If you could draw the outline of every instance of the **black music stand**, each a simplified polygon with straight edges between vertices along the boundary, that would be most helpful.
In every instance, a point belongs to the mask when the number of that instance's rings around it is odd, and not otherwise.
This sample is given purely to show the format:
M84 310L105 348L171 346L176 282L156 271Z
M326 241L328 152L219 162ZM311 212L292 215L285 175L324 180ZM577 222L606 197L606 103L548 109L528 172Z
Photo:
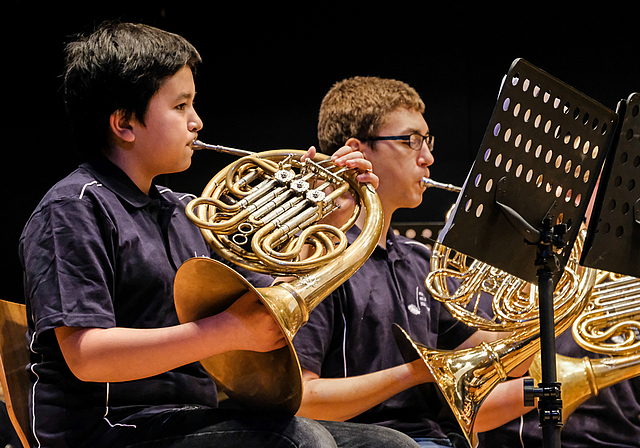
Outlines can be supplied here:
M600 181L590 221L588 234L581 260L581 265L640 278L640 93L633 93L626 100L619 103L618 112L621 118L620 130L616 144L611 148Z
M439 240L442 244L507 272L539 286L542 381L540 388L533 391L538 398L544 447L559 447L562 422L560 388L556 374L553 290L564 269L586 213L588 204L615 133L618 119L617 114L522 59L517 59L511 66L507 74L477 157Z

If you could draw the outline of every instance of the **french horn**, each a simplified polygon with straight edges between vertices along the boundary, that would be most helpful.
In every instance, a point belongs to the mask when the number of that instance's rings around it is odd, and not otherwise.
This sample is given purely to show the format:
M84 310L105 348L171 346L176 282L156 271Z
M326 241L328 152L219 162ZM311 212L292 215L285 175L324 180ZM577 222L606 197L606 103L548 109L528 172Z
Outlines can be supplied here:
M442 302L455 318L479 330L509 333L509 335L490 343L482 343L477 347L454 351L429 348L415 341L400 327L395 327L397 344L407 362L421 357L432 374L436 383L450 407L469 443L473 445L473 427L479 408L484 400L497 384L507 379L508 374L539 351L540 341L538 294L537 286L480 261L471 259L464 255L436 242L432 250L431 269L425 280L426 287L434 298ZM554 292L554 323L556 337L568 328L586 306L596 281L596 270L578 266L587 230L583 229L576 240L568 262ZM447 279L455 279L458 283L457 289L451 290ZM491 299L490 307L481 301Z
M185 261L176 274L174 288L175 307L181 322L189 322L222 312L247 291L253 291L270 312L285 336L286 347L265 353L237 350L200 360L205 369L228 396L248 406L268 408L294 414L300 406L303 388L301 370L292 340L299 328L306 323L310 312L329 294L349 277L364 263L376 246L382 229L382 208L373 186L357 182L355 170L338 167L332 164L329 157L319 154L313 159L302 160L303 150L275 150L256 153L197 142L193 143L193 149L209 149L242 157L216 174L209 182L200 197L191 201L186 208L187 217L199 227L208 244L225 260L254 272L276 276L294 276L294 280L256 289L242 276L224 264L209 258L193 258ZM341 229L318 221L339 208L338 198L349 192L356 203L353 213ZM354 222L363 208L367 217L360 236L348 246L344 233Z
M561 355L556 356L557 377L561 384L561 393L563 404L562 418L564 423L577 408L589 398L598 395L599 391L618 383L640 375L640 293L640 278L619 275L604 271L598 271L597 281L588 305L572 324L572 334L575 341L586 350L607 356L600 358L577 358ZM542 380L540 358L537 354L528 372L537 384Z

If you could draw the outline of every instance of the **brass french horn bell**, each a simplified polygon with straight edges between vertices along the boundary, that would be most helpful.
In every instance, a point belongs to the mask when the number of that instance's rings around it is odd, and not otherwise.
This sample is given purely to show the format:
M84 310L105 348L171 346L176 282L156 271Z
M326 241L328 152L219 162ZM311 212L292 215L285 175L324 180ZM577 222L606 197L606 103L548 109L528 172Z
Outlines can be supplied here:
M224 264L208 258L191 258L179 268L175 278L174 295L176 309L180 322L189 322L222 312L246 292L251 291L257 295L279 325L285 337L286 347L268 352L232 351L201 360L202 365L229 397L250 406L271 408L294 414L299 408L302 397L302 380L301 369L291 341L299 328L306 323L310 312L364 263L376 246L382 229L382 209L374 187L357 181L355 171L334 166L327 156L319 154L312 160L300 160L305 151L291 150L275 150L256 153L208 144L196 141L193 149L207 149L242 156L211 178L200 197L190 202L186 210L189 219L200 228L209 245L226 260L255 272L276 276L295 276L294 281L256 289L242 276ZM318 222L339 208L337 198L349 192L355 201L354 213L341 229ZM348 246L344 233L355 221L362 208L367 215L360 236ZM310 250L310 255L303 257L302 250Z

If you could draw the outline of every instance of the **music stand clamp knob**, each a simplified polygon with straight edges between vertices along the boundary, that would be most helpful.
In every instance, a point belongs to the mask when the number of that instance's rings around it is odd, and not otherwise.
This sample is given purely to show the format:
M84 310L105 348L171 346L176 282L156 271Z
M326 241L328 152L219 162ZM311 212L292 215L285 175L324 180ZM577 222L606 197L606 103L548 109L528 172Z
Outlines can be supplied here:
M560 270L560 262L556 254L563 251L567 244L564 237L567 231L567 225L563 223L552 226L549 218L545 218L542 229L540 232L540 240L537 244L538 248L537 258L535 262L535 266L541 266L540 269L553 274Z
M537 388L534 384L534 380L528 377L524 380L524 404L527 408L535 406L535 398L539 398L539 408L540 426L550 423L557 426L562 426L562 414L561 383L539 384Z

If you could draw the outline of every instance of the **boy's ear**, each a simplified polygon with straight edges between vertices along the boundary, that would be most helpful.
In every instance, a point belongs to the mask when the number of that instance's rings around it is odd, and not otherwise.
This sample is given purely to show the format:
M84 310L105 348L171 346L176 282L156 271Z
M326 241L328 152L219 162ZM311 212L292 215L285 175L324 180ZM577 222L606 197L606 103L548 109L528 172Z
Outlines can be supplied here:
M114 136L118 139L131 143L135 140L135 135L131 121L131 118L126 115L124 111L119 110L112 113L110 117L110 128Z
M362 145L361 141L359 139L352 137L346 141L345 146L349 146L354 149L357 150L361 149L360 148L360 145Z
M360 140L354 137L351 137L346 141L345 146L349 146L350 147L354 150L362 152L366 160L368 157L368 152L372 150L369 145L368 145L364 143Z

